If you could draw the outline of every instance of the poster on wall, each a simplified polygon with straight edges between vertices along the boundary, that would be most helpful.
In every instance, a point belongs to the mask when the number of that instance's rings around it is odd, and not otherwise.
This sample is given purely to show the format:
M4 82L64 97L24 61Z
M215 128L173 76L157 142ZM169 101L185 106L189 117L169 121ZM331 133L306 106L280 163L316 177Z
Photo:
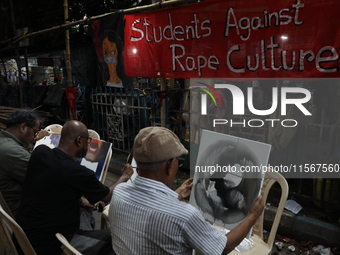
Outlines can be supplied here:
M246 218L251 207L260 194L264 176L264 168L267 164L270 152L271 145L233 136L206 130L203 130L198 153L197 161L195 165L194 184L190 198L190 203L201 211L205 219L229 230L233 229Z
M115 13L97 19L89 20L89 29L96 50L98 62L102 80L104 86L122 88L131 88L133 83L132 78L127 76L124 69L124 52L123 21L123 12Z
M105 166L107 165L112 145L111 143L101 140L96 139L92 139L91 143L88 145L88 149L87 153L85 157L77 160L80 164L94 171L98 180L102 181L105 176ZM40 145L44 145L49 147L52 149L58 147L60 139L60 134L50 134L50 136L46 136L43 138L37 141L34 148Z

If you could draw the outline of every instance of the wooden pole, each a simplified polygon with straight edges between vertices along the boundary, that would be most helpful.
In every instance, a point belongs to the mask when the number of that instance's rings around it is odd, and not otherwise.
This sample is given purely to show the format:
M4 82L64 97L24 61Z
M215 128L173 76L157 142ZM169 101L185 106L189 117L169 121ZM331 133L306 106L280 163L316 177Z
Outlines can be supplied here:
M65 60L67 76L68 86L69 88L73 87L72 80L71 62L70 43L70 37L69 28L68 26L65 32L65 46L66 44L65 51ZM68 0L64 0L64 14L65 24L69 24L71 22L67 19L69 19L68 10Z
M160 8L165 8L174 6L179 5L183 5L197 2L197 0L169 0L169 1L153 3L153 4L142 6L130 8L123 10L124 14L129 14L148 11L156 10ZM79 21L69 22L65 22L64 24L56 26L46 29L38 31L25 34L26 35L16 36L11 38L0 42L0 45L5 44L12 43L10 42L15 43L29 37L60 29L62 29L70 27L81 24L85 24L86 23L88 19L77 20ZM109 12L111 13L107 13L100 15L89 18L91 19L95 19L109 15L115 12Z
M23 86L21 76L21 67L19 49L19 42L15 43L15 47L16 59L18 71L18 86L19 96L20 106L22 109L23 105ZM16 29L15 18L13 4L13 0L10 0L10 7L12 22L13 32L17 33Z
M65 63L66 67L67 77L68 88L72 88L73 87L72 78L71 63L70 42L70 38L69 27L67 27L65 33L65 46L66 44L65 51ZM64 14L65 24L69 24L70 23L69 19L68 10L68 0L64 0ZM74 117L70 108L69 109L70 119L74 119L75 115Z
M161 127L166 127L166 112L167 104L166 99L167 101L167 96L165 90L166 92L166 82L165 78L161 78L161 83L160 90L165 94L165 98L164 96L161 103Z
M161 127L166 127L166 106L167 108L166 101L166 94L165 97L161 96L161 98L162 98L160 103L161 105L160 113L161 113L160 119L161 121ZM160 81L160 91L165 94L166 87L166 83L165 78L161 78ZM158 5L160 8L160 4L162 4L162 2L157 0L152 0L152 4L154 5ZM141 7L140 6L139 10L144 7L145 6ZM137 6L136 8L138 8ZM134 7L133 9L135 9Z

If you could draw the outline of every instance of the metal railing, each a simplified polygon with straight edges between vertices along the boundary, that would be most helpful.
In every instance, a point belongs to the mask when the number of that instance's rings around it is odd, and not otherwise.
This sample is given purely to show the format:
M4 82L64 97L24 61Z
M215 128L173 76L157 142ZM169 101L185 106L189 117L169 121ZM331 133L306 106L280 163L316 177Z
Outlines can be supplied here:
M95 123L95 128L100 135L102 139L112 143L114 149L127 152L132 149L133 140L139 129L150 125L147 115L151 108L147 106L146 97L141 91L132 89L130 90L107 87L102 87L93 89L91 97L93 113L94 114L93 118Z
M115 150L126 152L130 152L132 148L134 139L139 130L145 127L152 126L160 126L160 114L161 100L160 91L156 89L147 89L145 90L136 88L132 89L126 89L107 87L99 87L92 90L91 99L95 129L100 135L102 139L111 142ZM180 103L173 107L172 105L176 99L181 102L183 91L179 89L164 92L165 96L164 102L166 109L166 125L178 135L181 137L183 133L181 119L181 110Z

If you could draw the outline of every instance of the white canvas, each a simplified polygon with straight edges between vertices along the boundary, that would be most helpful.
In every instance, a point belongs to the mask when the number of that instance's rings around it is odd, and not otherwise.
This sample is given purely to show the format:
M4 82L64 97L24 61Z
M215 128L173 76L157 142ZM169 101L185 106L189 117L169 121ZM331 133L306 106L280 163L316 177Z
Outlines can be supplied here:
M190 203L201 211L205 219L211 223L215 223L229 230L233 229L247 217L249 210L261 191L264 175L261 166L267 166L271 145L242 138L206 130L203 130L196 164L194 167L195 171L194 178L194 186L190 198ZM249 169L255 166L259 166L260 171L256 173L239 173L240 169ZM225 172L220 169L229 170L233 171ZM219 168L221 173L215 173Z

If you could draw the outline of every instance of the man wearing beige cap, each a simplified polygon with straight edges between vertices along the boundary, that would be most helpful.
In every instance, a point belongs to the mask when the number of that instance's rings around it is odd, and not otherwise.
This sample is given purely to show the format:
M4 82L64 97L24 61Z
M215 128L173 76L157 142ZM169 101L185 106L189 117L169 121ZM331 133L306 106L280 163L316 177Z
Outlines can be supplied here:
M148 127L141 130L135 139L133 154L137 164L139 174L133 183L120 184L115 188L110 205L109 218L111 226L111 234L113 247L117 254L192 254L193 248L201 254L213 255L218 254L227 254L235 248L249 232L250 229L263 210L263 202L261 197L256 200L246 220L227 234L223 234L210 224L206 222L199 211L191 205L180 200L189 195L192 185L192 179L187 180L176 192L169 188L173 181L178 170L180 156L188 153L176 135L168 129L160 127Z

